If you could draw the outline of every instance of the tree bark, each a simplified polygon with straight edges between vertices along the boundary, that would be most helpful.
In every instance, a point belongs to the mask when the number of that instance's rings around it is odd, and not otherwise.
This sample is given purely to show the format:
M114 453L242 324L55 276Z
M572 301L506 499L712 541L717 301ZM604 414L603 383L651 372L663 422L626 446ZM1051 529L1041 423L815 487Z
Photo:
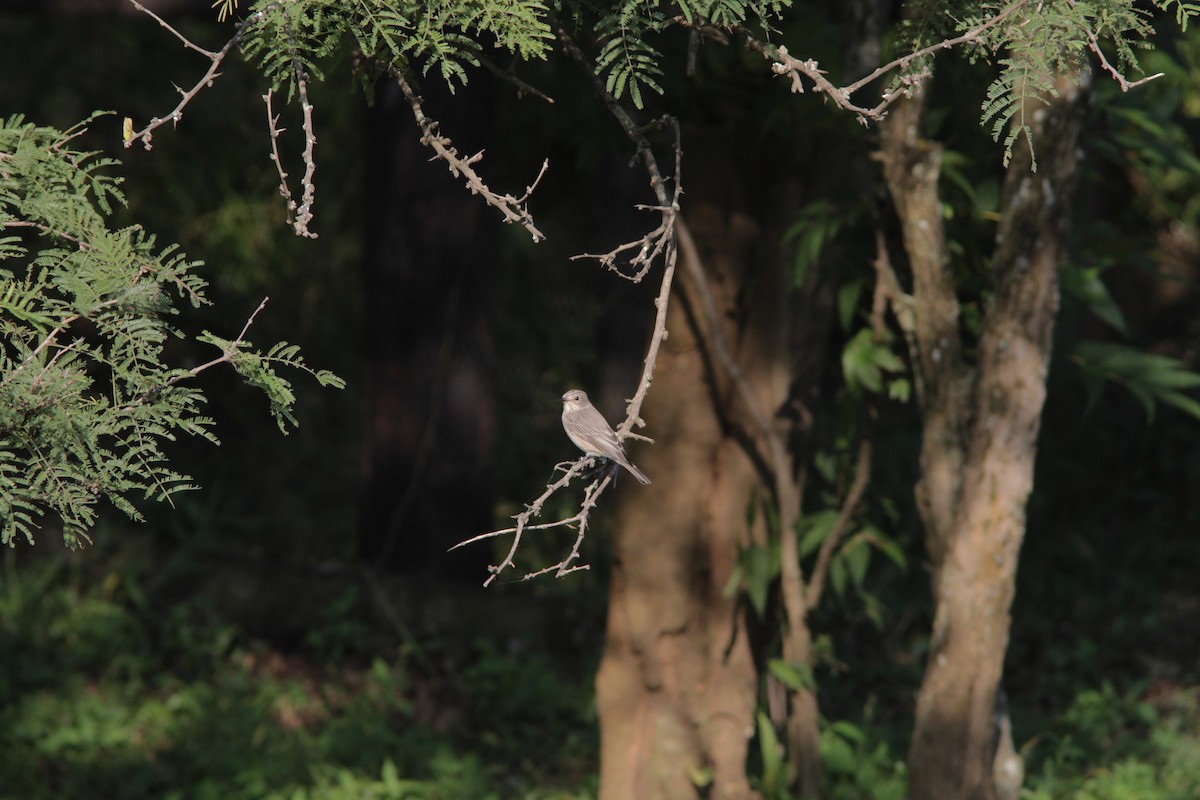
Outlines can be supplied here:
M997 796L992 772L997 748L996 702L1008 640L1018 554L1025 531L1025 508L1030 491L1058 298L1058 276L1078 157L1076 151L1090 75L1085 71L1060 78L1058 98L1028 108L1039 156L1038 172L1032 172L1029 152L1021 141L1007 173L993 265L993 289L978 349L978 365L968 373L958 357L957 321L947 317L953 287L936 283L946 272L945 262L919 237L941 223L936 201L936 148L921 141L914 131L891 130L885 140L885 171L905 233L905 244L913 270L919 374L924 386L919 398L927 427L922 445L922 479L918 492L933 569L936 607L928 665L917 702L915 730L908 758L913 800L991 800ZM935 283L923 288L931 303L922 302L918 271L939 260L932 268ZM949 353L956 357L949 366L941 360Z
M701 165L687 184L686 227L679 232L680 260L668 321L669 335L658 358L654 387L643 410L657 444L638 450L635 459L655 482L622 494L616 517L614 574L610 597L606 650L597 681L601 731L601 796L604 800L699 798L755 798L746 774L748 744L754 733L759 677L746 627L745 603L725 591L741 547L767 542L767 513L746 517L750 499L790 506L790 517L799 505L799 483L785 444L795 422L779 413L787 404L793 376L792 316L797 295L791 291L790 261L781 258L775 229L795 211L795 193L775 182L769 202L747 177L762 174L729 157L739 149L728 131L688 130L688 163ZM788 725L804 732L809 747L789 750L789 760L802 766L815 794L818 769L816 699L810 692L794 697ZM809 640L802 607L798 629L787 636L801 645ZM773 467L781 452L787 459L781 477ZM774 455L769 457L765 428L773 432ZM805 649L794 657L809 663Z
M702 354L704 348L678 292L668 314L669 337L660 353L652 392L643 408L643 416L653 424L657 446L639 450L635 457L655 483L624 492L615 518L615 560L610 597L605 654L597 678L597 702L601 720L601 800L691 800L702 795L693 776L708 768L712 781L709 796L729 800L755 797L745 774L747 745L753 729L757 674L736 598L722 591L736 562L738 547L749 539L743 508L759 478L749 458L724 429ZM698 213L697 229L711 245L709 263L726 273L723 280L712 277L725 312L736 302L728 288L737 286L758 228L745 217L727 218Z
M913 365L916 393L923 417L920 458L921 476L916 488L917 506L924 525L926 547L935 580L954 529L955 502L961 486L966 431L969 419L972 372L963 362L959 325L960 309L946 241L938 188L942 147L921 137L925 106L925 92L919 88L912 99L895 106L881 130L884 173L899 220L912 279L912 309L898 313L914 344Z

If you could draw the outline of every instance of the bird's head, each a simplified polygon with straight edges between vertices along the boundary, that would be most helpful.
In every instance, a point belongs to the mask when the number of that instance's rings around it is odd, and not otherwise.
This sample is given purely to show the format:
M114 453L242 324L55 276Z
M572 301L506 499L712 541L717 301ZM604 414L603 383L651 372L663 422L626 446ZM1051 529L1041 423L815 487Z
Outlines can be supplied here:
M579 409L588 405L588 397L584 391L576 389L571 389L562 395L562 400L565 409Z

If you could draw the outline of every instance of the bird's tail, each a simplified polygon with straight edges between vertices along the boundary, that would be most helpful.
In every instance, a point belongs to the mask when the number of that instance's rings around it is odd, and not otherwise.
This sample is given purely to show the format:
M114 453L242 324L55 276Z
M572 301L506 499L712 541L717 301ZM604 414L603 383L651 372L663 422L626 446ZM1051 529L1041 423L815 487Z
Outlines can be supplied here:
M626 462L624 465L629 472L643 485L647 485L651 483L650 479L639 469L630 462Z

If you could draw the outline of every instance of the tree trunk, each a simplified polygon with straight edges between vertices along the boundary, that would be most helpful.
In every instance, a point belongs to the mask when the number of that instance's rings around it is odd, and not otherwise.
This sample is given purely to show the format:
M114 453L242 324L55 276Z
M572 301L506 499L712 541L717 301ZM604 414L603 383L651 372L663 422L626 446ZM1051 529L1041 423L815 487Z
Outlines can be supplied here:
M748 744L754 732L759 677L738 596L724 592L742 546L766 542L766 513L748 522L746 506L756 496L764 502L773 490L773 476L763 459L759 433L747 423L745 397L714 354L714 323L755 404L770 418L787 402L790 380L789 273L759 221L749 214L739 191L758 200L729 156L732 146L726 135L691 130L688 136L688 162L705 165L687 184L687 233L682 233L676 288L668 316L669 335L658 358L654 387L642 411L657 444L636 449L635 459L655 482L647 487L626 486L616 513L614 571L610 597L606 649L597 680L597 699L601 722L601 799L614 800L740 799L757 797L746 774ZM815 771L817 718L814 698L808 721L814 748L808 758ZM694 266L702 268L712 308L695 277ZM762 204L772 216L788 202Z
M712 769L712 797L727 800L753 797L745 772L747 744L753 728L757 675L736 599L722 592L736 561L738 545L749 539L743 508L759 478L740 446L726 435L714 409L713 391L701 355L702 347L688 321L682 298L676 293L667 319L670 336L660 353L653 391L643 409L643 416L653 423L657 446L638 450L635 458L655 482L623 493L616 517L615 562L610 596L606 649L597 680L597 700L601 721L601 800L690 800L701 795L693 775ZM705 219L703 228L724 245L717 259L739 273L757 231L748 221Z
M922 448L923 481L918 489L933 566L936 609L927 668L917 702L915 730L908 759L913 800L990 800L997 797L992 772L997 748L996 703L1008 638L1018 556L1025 529L1025 508L1033 483L1033 469L1058 299L1058 273L1077 163L1077 144L1090 74L1083 72L1059 79L1059 95L1046 106L1030 104L1040 168L1035 173L1021 141L1007 174L993 266L993 290L980 342L978 365L971 371L960 362L957 326L936 315L950 306L947 288L914 283L919 378L924 384L920 399L927 429ZM918 193L936 198L936 149L921 142L913 131L891 130L885 145L885 168L905 233L905 245L915 272L939 260L929 258L936 239L921 239L934 225L940 230L940 210L916 199ZM958 464L957 476L933 469ZM941 333L922 338L922 324Z

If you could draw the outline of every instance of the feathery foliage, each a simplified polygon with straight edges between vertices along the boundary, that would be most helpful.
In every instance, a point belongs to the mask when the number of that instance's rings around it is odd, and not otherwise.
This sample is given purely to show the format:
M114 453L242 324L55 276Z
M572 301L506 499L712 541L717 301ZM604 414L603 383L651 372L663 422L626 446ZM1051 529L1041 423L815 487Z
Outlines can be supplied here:
M115 204L123 203L119 179L108 172L117 162L74 147L88 120L68 132L33 125L16 116L0 123L0 387L0 542L11 546L20 535L30 542L41 519L58 516L68 545L77 545L95 521L97 502L103 497L132 518L140 518L135 501L148 498L164 499L191 486L189 477L174 470L162 447L182 433L216 442L211 419L201 413L205 395L186 383L208 367L228 362L251 384L263 388L281 428L296 421L289 411L294 401L289 384L273 370L280 364L304 369L326 385L341 386L335 375L307 369L293 345L279 344L262 354L243 341L245 332L232 342L207 333L191 338L171 322L180 301L203 305L205 283L176 245L161 246L139 226L114 229L107 222ZM172 368L163 358L168 340L189 338L219 346L222 355L192 369Z
M1052 0L1030 8L1023 7L1004 24L990 30L982 43L983 52L1004 54L997 59L1002 71L989 87L982 105L981 124L990 125L993 139L1003 141L1005 166L1010 161L1016 141L1023 136L1033 156L1031 109L1055 94L1054 82L1057 76L1074 70L1086 62L1093 49L1107 42L1115 52L1115 68L1126 75L1142 72L1134 49L1148 46L1146 41L1154 33L1147 10L1125 0ZM960 31L970 30L1002 10L1002 4L983 4L983 14L964 18L959 27ZM1180 23L1185 27L1188 17L1197 13L1197 6L1172 0L1155 0L1154 4L1165 10L1175 4ZM1035 157L1031 163L1036 172Z
M748 2L744 0L682 0L676 3L662 3L645 0L623 0L619 3L591 5L598 18L594 31L600 43L600 51L595 64L596 74L604 78L606 90L620 100L626 93L637 108L645 108L644 89L662 95L662 53L647 41L647 36L660 33L682 20L689 26L709 25L727 30L750 23L768 28L790 4L790 0L768 0L764 2Z
M285 86L294 93L298 79L310 74L322 77L317 63L348 40L364 55L402 66L418 66L423 75L436 70L451 88L467 81L466 66L477 66L486 42L525 61L546 58L552 36L547 19L549 8L543 0L519 0L512 2L482 2L467 0L442 0L433 2L364 0L349 4L341 0L297 0L287 3L262 1L255 6L242 31L243 45L248 56L258 60L276 90Z

